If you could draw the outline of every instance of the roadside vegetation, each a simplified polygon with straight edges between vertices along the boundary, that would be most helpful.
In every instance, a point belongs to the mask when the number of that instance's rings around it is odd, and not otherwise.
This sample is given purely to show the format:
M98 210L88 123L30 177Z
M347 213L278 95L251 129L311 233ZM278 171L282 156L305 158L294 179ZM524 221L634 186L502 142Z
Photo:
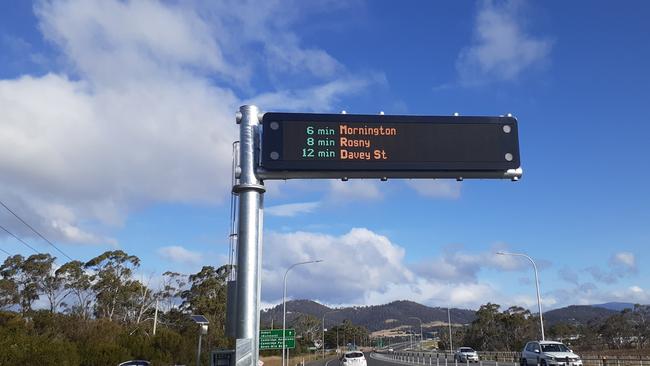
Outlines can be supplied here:
M144 359L152 361L154 365L195 364L198 328L189 318L189 314L202 314L210 320L209 333L203 337L203 363L207 364L210 351L219 348L233 348L233 340L225 335L227 283L232 268L227 265L218 268L206 266L196 273L184 274L168 271L155 281L138 276L141 260L120 250L104 252L87 262L73 261L61 263L48 254L35 254L28 257L17 255L8 257L0 267L0 365L74 365L95 366L114 365L129 359ZM647 354L650 347L650 307L638 305L633 309L617 314L601 322L585 325L556 324L547 329L547 338L561 340L578 350L618 350L627 354ZM454 329L454 345L470 346L481 351L520 351L527 340L539 338L538 318L523 308L514 307L501 311L499 305L487 303L476 312L476 318L470 325ZM293 355L313 353L321 338L321 318L305 314L293 318L291 326L296 329L297 343ZM326 348L331 349L341 346L370 344L368 330L349 319L328 329L325 335ZM437 329L440 336L439 348L447 349L448 333L443 329ZM278 356L280 351L263 351L262 356ZM156 335L153 331L156 306L158 310Z
M604 320L578 325L563 323L557 323L545 329L547 339L561 341L579 351L584 352L597 351L602 354L639 355L650 355L650 305L637 305L633 309L625 310ZM455 347L461 345L484 351L495 351L520 352L523 348L527 341L540 339L539 322L539 317L520 307L511 307L502 311L499 304L488 303L480 307L476 314L476 319L466 327L456 327L452 333ZM448 350L449 340L448 332L443 328L439 328L440 339L439 348Z

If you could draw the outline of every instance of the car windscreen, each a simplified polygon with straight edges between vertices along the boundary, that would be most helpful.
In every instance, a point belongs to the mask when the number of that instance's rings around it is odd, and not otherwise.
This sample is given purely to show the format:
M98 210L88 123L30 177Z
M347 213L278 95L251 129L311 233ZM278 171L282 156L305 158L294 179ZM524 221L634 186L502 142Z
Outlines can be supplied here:
M543 353L544 352L569 352L569 350L565 345L561 344L543 344L541 345Z
M352 353L348 353L344 356L347 358L358 358L363 357L363 353L359 352L350 352Z
M471 348L460 348L460 352L473 352L475 351Z

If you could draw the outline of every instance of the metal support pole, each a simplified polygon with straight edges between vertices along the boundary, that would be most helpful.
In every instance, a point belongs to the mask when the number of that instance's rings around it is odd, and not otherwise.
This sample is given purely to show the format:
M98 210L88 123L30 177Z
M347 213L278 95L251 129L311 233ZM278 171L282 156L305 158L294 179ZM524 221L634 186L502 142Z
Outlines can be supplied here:
M286 366L288 362L289 355L289 350L285 348L286 340L286 304L287 282L287 278L288 274L294 267L307 264L316 263L322 262L322 260L311 260L313 261L308 261L296 263L292 264L286 271L284 275L283 284L283 330L282 343L283 341L282 350L282 366ZM286 362L285 359L285 354L286 356Z
M250 366L257 366L259 355L259 324L261 280L262 228L263 196L265 190L262 181L257 178L255 174L256 163L258 158L256 146L258 138L257 129L259 125L258 114L258 107L251 105L241 106L236 120L240 125L240 171L239 182L233 188L233 192L239 195L238 238L237 263L237 306L236 339L251 339L251 351Z
M200 363L201 352L201 348L202 334L203 333L199 332L199 336L197 352L197 358L196 365L199 366L200 366L201 362Z
M532 258L526 254L518 253L498 252L497 254L501 255L505 255L518 256L523 257L529 260L533 266L535 276L536 288L536 292L538 305L539 317L540 321L541 339L543 342L545 339L545 334L544 329L542 308L540 291L539 282L538 272L536 264Z
M154 317L154 321L153 330L152 332L155 337L156 334L157 325L158 315L158 310L159 302L160 301L156 300L156 304Z
M453 352L453 344L452 333L452 329L450 317L450 308L448 305L448 320L449 332L449 336L450 352Z
M338 311L334 310L336 311L329 311L323 314L322 321L322 343L323 341L322 350L322 357L324 360L325 356L325 316L328 314L338 312ZM338 327L337 329L337 350L338 348Z

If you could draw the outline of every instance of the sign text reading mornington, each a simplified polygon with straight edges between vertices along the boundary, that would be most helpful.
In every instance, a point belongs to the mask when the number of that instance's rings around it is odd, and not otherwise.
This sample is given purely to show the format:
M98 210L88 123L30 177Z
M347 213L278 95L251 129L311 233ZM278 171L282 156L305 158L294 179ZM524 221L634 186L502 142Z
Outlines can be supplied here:
M438 116L363 115L343 114L265 113L263 119L261 168L257 173L263 178L372 178L376 177L425 178L518 178L521 174L520 165L517 120L512 117Z

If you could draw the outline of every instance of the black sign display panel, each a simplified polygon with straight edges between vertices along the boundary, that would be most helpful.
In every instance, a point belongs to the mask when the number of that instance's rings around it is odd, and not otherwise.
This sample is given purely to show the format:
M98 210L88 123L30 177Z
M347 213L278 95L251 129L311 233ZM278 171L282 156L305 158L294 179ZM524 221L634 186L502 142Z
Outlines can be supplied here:
M265 170L302 171L433 171L503 171L520 168L517 120L511 117L441 116L358 115L347 114L265 113L263 119L261 165Z

